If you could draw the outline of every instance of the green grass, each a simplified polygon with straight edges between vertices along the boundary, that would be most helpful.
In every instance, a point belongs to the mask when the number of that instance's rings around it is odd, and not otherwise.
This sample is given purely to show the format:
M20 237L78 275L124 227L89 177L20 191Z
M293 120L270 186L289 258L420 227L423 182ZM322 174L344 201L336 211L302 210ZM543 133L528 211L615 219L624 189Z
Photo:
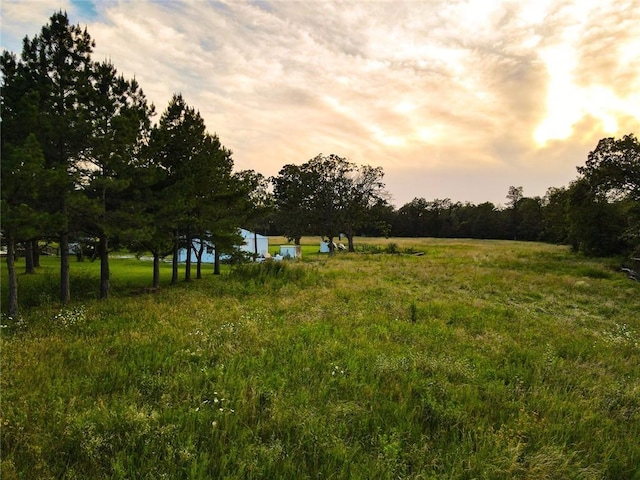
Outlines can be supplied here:
M250 478L423 479L520 478L631 479L640 477L640 285L616 271L613 260L591 260L570 254L565 247L513 242L416 239L360 239L360 254L317 255L317 239L303 239L303 261L226 270L224 275L168 287L169 271L163 267L161 292L141 295L140 288L150 283L151 264L132 260L113 260L113 295L108 301L96 302L98 264L72 264L74 303L61 309L53 296L24 311L20 321L3 318L1 404L2 478L132 478L149 479ZM53 262L35 276L20 276L21 290L57 291ZM424 252L423 256L366 252Z

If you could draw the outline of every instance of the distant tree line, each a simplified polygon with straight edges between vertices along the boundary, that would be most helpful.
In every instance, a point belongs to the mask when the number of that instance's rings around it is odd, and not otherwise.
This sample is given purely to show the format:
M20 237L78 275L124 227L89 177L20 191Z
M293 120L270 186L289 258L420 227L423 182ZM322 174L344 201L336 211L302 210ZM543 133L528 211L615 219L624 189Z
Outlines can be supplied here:
M569 186L549 188L544 197L525 197L522 187L509 186L504 207L488 202L478 204L455 202L448 198L431 200L416 198L398 208L390 204L382 182L383 170L356 166L337 156L319 156L300 166L286 165L273 180L275 205L264 232L284 235L297 242L302 235L317 234L331 239L341 233L346 235L352 250L352 235L409 237L464 238L536 241L570 245L575 251L591 256L627 255L640 257L640 143L632 133L620 139L604 138L588 156L586 164L578 169L578 176ZM351 182L351 196L341 193L340 183L327 172L342 178L341 182ZM323 225L323 221L339 217L340 221L333 223L333 230Z
M39 265L39 251L48 241L56 244L60 257L60 302L70 302L70 245L89 239L101 266L99 298L107 298L110 286L109 252L124 247L137 254L148 253L153 257L153 286L158 287L160 259L172 256L172 283L179 281L178 250L185 247L196 253L196 278L202 277L201 262L205 242L191 242L195 237L215 246L216 259L214 273L219 273L219 255L239 243L238 227L245 226L271 235L283 235L298 244L302 235L319 235L332 247L335 237L346 235L349 251L355 251L354 236L447 237L540 241L567 244L586 255L640 255L640 146L635 135L601 140L569 187L550 188L544 197L524 197L522 187L509 187L504 208L489 202L478 204L416 198L397 209L390 204L381 167L361 166L339 156L320 154L300 165L286 164L275 177L267 178L251 170L234 172L232 155L215 134L209 133L199 112L187 104L181 94L175 94L155 125L151 123L155 112L135 79L125 79L111 63L91 60L94 43L87 31L70 24L66 14L58 11L33 39L25 38L20 58L5 50L0 56L2 75L1 107L2 245L6 246L10 316L18 312L18 279L15 262L19 246L25 258L25 273L33 273ZM192 279L191 255L187 253L183 279Z

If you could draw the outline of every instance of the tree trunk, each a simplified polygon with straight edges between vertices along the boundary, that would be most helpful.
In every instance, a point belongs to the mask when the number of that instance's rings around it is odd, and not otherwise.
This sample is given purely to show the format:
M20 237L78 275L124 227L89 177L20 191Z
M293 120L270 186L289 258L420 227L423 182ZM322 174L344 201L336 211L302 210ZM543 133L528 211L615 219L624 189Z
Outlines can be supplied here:
M160 257L158 253L156 252L152 252L153 254L153 285L152 283L153 288L157 288L159 287L160 279Z
M258 231L254 232L254 250L255 256L257 259L258 255L258 243L257 232Z
M354 242L353 240L354 234L351 232L350 232L346 234L346 235L348 242L348 251L353 253L354 252L355 252Z
M214 251L214 275L220 275L220 254L218 248L216 247Z
M31 241L27 241L24 243L25 249L25 274L34 274L35 272L33 257L33 245Z
M177 284L178 278L178 233L177 228L175 231L174 229L173 247L172 272L172 276L170 284L173 285Z
M189 229L187 229L186 240L186 255L185 272L185 276L184 280L187 282L191 281L191 254L193 246L192 243L192 238L191 233Z
M108 239L106 235L102 235L99 239L99 254L101 263L100 280L100 294L99 298L104 299L108 298L110 285L110 277L108 251Z
M205 248L205 243L203 239L201 237L200 244L197 254L196 279L201 279L202 277L202 258Z
M63 305L69 304L70 299L70 278L69 255L69 248L68 235L66 232L60 234L60 300Z
M76 258L77 262L84 262L84 251L80 242L77 242L75 248L74 246L74 251Z
M15 243L12 237L8 235L6 244L7 250L7 255L6 259L7 265L9 288L9 292L8 315L14 318L18 315L18 289L17 276L15 266Z
M32 240L32 244L33 262L34 267L40 267L40 253L39 249L38 240Z
M334 255L335 251L335 245L333 241L333 237L328 237L328 242L329 254L330 256Z

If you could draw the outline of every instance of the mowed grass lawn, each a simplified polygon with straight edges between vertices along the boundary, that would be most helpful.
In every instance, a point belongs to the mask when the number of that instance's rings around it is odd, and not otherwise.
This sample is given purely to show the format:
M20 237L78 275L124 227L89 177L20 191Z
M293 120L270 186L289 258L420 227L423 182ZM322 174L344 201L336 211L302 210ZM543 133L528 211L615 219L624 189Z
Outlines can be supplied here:
M617 271L617 261L586 259L572 254L564 247L532 243L421 239L359 239L360 253L318 256L316 239L304 239L303 261L251 265L212 276L208 266L203 279L168 287L169 269L163 266L161 291L147 294L142 287L151 282L151 264L133 259L112 259L113 297L96 302L98 263L72 264L72 304L63 309L57 304L55 259L47 259L37 276L20 276L21 299L37 306L24 309L21 319L2 318L1 359L2 479L320 479L640 479L640 286ZM6 296L6 269L3 265L3 292ZM273 251L283 239L272 239Z

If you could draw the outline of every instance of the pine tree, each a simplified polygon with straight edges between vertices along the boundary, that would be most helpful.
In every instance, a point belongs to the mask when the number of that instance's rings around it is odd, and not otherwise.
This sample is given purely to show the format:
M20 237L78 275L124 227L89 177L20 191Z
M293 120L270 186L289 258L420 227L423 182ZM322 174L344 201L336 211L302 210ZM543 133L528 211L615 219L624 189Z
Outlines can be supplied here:
M32 131L36 136L44 154L45 165L51 185L49 197L41 197L41 208L57 216L56 229L60 243L60 299L65 305L70 299L69 262L69 235L73 213L73 204L77 200L78 166L82 153L86 149L91 127L88 117L88 98L90 94L91 58L94 43L86 30L70 24L66 13L58 12L51 17L49 22L34 39L25 38L22 53L22 67L28 96L36 99L34 106L37 112L37 121Z
M191 257L192 239L196 236L211 236L215 232L224 232L231 228L223 219L230 209L235 197L231 175L233 164L230 152L222 146L217 136L207 133L204 121L197 111L187 105L182 95L174 95L156 128L152 132L148 150L149 166L155 172L153 180L148 186L149 198L149 213L154 225L150 237L157 246L170 244L173 257L171 283L175 284L178 279L178 252L181 247L187 248L185 280L191 280Z
M140 216L141 208L129 195L131 182L135 178L134 169L141 167L138 155L150 129L150 118L153 113L153 107L148 106L145 96L135 80L129 81L118 75L114 66L109 63L94 64L91 80L92 89L89 106L89 118L91 126L88 148L82 152L79 163L80 185L86 200L81 209L82 215L81 229L92 236L98 238L98 253L101 263L100 288L100 298L107 298L109 291L109 257L110 241L134 237L138 225L142 223Z

